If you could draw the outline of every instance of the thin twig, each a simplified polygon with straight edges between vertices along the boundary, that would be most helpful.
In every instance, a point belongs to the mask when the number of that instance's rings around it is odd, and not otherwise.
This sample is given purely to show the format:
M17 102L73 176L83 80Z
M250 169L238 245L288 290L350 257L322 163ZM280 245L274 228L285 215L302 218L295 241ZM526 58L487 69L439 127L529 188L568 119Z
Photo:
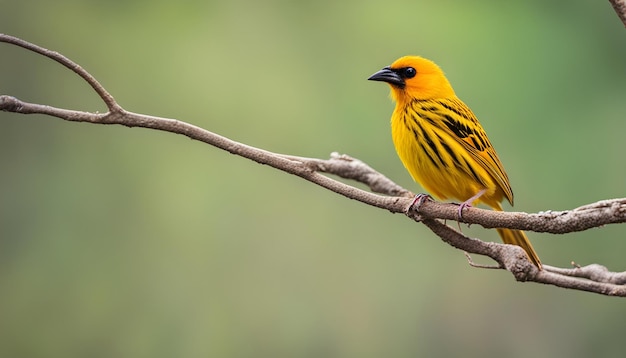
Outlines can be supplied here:
M5 34L0 34L0 42L3 42L15 45L47 57L57 62L77 74L87 82L101 98L109 110L113 112L122 108L116 103L116 102L113 96L108 93L105 89L92 75L82 68L82 67L56 51L52 51L23 40L19 38Z
M465 251L463 252L467 260L469 265L476 268L491 269L503 269L503 267L499 265L493 265L479 264L473 261L471 254Z
M616 284L617 285L622 285L626 284L626 272L611 272L604 266L597 264L591 264L586 266L579 266L577 265L573 268L568 269L549 266L543 266L547 271L556 273L567 276L574 277L583 278L597 282Z

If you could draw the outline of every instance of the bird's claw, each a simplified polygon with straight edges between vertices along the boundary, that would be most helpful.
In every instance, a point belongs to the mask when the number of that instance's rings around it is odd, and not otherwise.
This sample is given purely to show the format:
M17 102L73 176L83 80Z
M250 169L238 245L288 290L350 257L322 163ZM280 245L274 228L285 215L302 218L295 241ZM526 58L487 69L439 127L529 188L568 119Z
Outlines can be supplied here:
M458 219L457 221L461 222L463 219L462 213L463 209L472 207L471 203L466 201L466 202L461 203L459 204L458 213Z
M432 200L432 197L427 194L422 193L415 195L410 205L405 209L404 213L409 216L409 212L415 207L415 210L419 210L420 206L422 205L424 201L428 200Z
M480 198L486 191L486 189L483 189L473 196L459 205L458 214L458 222L462 222L463 216L462 218L462 213L463 209L472 207L472 203Z

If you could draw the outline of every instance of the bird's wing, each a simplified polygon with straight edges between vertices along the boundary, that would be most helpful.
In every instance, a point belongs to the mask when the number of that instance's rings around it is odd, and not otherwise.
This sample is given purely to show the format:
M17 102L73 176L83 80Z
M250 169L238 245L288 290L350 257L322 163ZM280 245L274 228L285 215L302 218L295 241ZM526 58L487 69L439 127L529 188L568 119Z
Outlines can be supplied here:
M501 162L499 159L484 130L471 110L460 99L456 98L454 99L448 99L436 100L437 105L442 124L441 128L457 141L477 163L494 178L496 182L510 203L513 204L513 195L509 180Z

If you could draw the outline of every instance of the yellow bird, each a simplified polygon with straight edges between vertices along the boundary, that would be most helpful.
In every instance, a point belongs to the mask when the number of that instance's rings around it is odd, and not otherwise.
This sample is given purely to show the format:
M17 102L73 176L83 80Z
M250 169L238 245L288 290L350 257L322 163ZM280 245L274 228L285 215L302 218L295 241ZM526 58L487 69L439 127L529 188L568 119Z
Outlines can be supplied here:
M421 184L423 188L440 199L455 199L463 202L459 210L460 215L463 208L478 203L483 203L498 211L502 211L501 201L505 198L513 205L513 194L508 177L484 130L469 107L458 98L443 72L433 61L417 56L404 56L372 75L369 80L386 82L391 86L391 98L397 103L391 118L392 137L398 156L415 181ZM520 246L525 250L530 260L541 270L540 261L525 233L519 230L497 229L503 243Z

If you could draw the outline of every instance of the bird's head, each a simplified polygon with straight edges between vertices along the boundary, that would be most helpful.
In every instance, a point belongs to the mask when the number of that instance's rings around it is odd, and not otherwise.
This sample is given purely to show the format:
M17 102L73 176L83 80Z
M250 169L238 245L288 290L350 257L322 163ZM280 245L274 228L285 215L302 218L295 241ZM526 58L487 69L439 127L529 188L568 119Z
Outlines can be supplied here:
M404 56L393 62L390 66L386 67L372 75L368 80L387 82L390 85L392 98L401 105L414 99L423 100L438 98L447 98L454 97L455 93L443 72L435 63L427 59L417 56Z

